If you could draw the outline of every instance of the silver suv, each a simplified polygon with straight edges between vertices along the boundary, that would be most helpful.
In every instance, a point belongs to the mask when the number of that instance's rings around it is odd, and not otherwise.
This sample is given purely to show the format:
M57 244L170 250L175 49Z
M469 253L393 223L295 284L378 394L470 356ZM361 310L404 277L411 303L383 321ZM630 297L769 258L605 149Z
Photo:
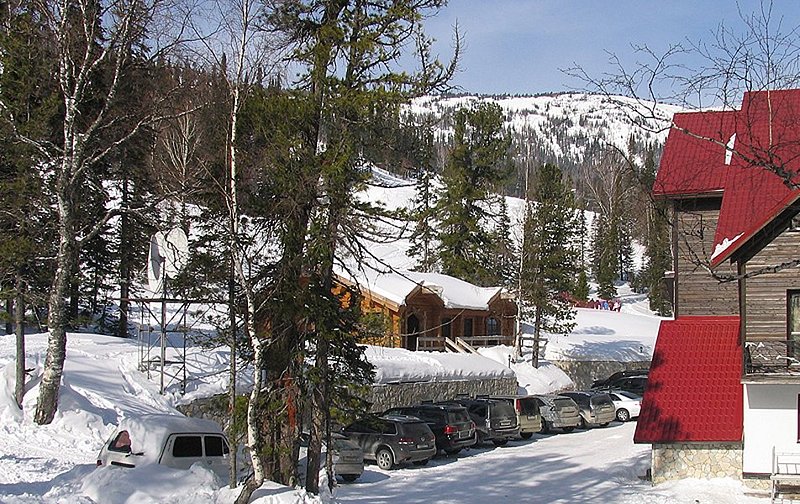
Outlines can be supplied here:
M574 391L570 392L563 392L561 395L568 397L574 400L580 408L581 422L581 427L586 428L593 426L606 426L616 418L616 409L611 398L608 394L594 391Z
M571 432L581 424L581 420L580 411L578 405L571 398L555 395L534 395L535 399L538 401L542 420L542 433L549 433L555 428L559 428L566 432Z
M426 423L415 417L400 415L392 415L376 416L372 415L357 421L343 429L342 433L350 440L359 445L364 452L364 459L374 460L381 469L388 470L399 464L411 462L417 465L425 465L437 452L434 434Z
M539 403L534 396L526 395L515 395L513 396L492 396L493 399L505 400L512 404L517 414L520 437L524 439L530 439L534 433L539 433L542 429L542 416L541 418Z

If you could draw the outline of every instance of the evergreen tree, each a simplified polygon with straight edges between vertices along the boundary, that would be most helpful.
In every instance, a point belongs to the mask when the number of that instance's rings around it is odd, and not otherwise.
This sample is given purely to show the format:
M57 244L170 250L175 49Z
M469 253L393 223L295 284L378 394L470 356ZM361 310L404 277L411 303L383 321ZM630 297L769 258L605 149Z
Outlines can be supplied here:
M619 261L618 245L620 241L618 238L617 229L610 217L602 213L595 216L593 229L592 250L592 263L595 280L598 284L598 294L600 298L611 299L616 296L616 290L615 281L620 268Z
M495 278L491 265L495 263L492 256L496 250L492 243L493 231L489 226L496 214L492 209L492 192L502 185L511 173L510 152L510 137L503 127L503 112L497 104L481 103L472 108L459 110L454 117L454 144L443 174L443 188L440 194L437 210L440 220L439 245L439 258L443 273L480 285L491 284Z
M495 285L500 285L508 287L513 285L516 276L517 254L511 238L511 224L508 212L508 205L505 197L499 196L499 211L494 230L492 242L495 249L492 258L492 276L491 283Z
M565 182L562 172L556 165L546 164L537 170L533 191L534 203L529 206L524 230L525 236L525 246L522 257L520 302L523 316L533 318L534 329L533 342L533 365L538 368L539 356L539 342L543 332L567 334L574 326L574 310L565 294L574 292L576 274L579 270L579 212L576 208L570 185Z
M642 184L650 192L648 200L649 204L647 210L647 233L645 241L646 253L646 260L641 273L642 281L648 293L650 309L662 316L671 316L673 308L664 279L664 273L673 269L669 239L670 235L670 225L667 217L668 211L666 202L653 200L652 195L652 189L656 174L655 154L652 148L647 151L642 171Z
M434 250L436 233L436 207L435 192L432 182L432 172L426 168L421 168L418 172L417 180L415 186L415 198L410 214L410 219L414 224L414 229L410 237L411 246L408 251L408 256L417 258L415 270L425 272L431 272L435 269L437 257Z

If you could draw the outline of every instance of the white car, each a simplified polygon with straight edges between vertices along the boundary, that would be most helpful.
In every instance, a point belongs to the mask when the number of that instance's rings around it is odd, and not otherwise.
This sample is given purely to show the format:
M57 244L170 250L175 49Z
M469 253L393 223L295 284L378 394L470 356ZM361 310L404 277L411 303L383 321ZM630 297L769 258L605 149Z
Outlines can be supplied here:
M177 469L187 469L197 463L215 473L226 484L229 480L229 464L230 450L224 434L218 425L213 421L174 415L153 414L121 419L119 425L102 447L97 458L97 466L107 465L130 468L146 464L158 464Z
M640 415L642 397L629 392L618 390L607 391L614 404L616 411L616 419L621 422L625 422Z

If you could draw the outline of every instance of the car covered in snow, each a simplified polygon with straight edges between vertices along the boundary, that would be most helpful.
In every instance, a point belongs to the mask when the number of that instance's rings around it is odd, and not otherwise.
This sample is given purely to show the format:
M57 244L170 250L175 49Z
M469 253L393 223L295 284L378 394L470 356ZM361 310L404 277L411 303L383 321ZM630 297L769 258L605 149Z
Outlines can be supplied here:
M539 408L542 419L542 433L550 433L554 428L559 428L566 432L571 432L581 424L581 419L580 410L575 401L567 397L549 394L538 394L533 396L539 404Z
M117 427L102 447L97 458L97 466L113 466L130 468L148 464L158 464L177 469L187 469L196 464L210 470L226 483L229 479L229 462L230 452L226 437L218 425L213 421L176 415L158 414L151 414L122 419Z
M616 409L616 419L621 422L625 422L631 419L639 416L641 409L641 405L642 397L632 393L620 390L611 390L607 392L611 398Z

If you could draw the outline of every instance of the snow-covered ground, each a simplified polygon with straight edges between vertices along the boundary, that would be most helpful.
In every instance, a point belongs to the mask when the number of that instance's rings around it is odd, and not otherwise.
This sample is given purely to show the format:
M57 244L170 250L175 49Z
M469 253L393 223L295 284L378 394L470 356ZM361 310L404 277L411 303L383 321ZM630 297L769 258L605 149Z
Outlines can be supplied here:
M34 378L26 396L23 413L15 407L12 399L14 336L0 336L0 416L0 502L13 504L30 503L220 503L232 503L238 492L221 487L211 474L199 468L189 471L142 467L132 470L113 467L95 468L96 454L119 418L145 413L176 413L175 404L186 399L172 389L160 396L157 373L150 376L138 370L138 349L135 341L90 334L70 334L59 411L52 425L36 427L32 419L38 387ZM685 481L652 487L640 479L649 464L649 446L632 444L633 423L565 435L535 436L532 440L512 442L508 447L471 450L456 458L437 458L426 467L403 468L386 473L371 464L357 484L337 486L333 496L322 501L375 503L404 502L551 502L642 502L646 503L697 502L741 503L763 502L767 499L748 496L739 484L731 480ZM410 355L441 374L451 367L467 372L508 374L508 348L483 349L480 364L460 362L463 356ZM196 373L190 394L195 397L217 391L225 374L210 367L227 365L225 350L198 350L188 352L189 374ZM522 386L533 392L565 388L558 370L546 364L538 372L525 363L511 364ZM270 483L256 493L256 502L274 504L321 502L319 497ZM573 342L580 348L599 334L622 332L610 320L629 325L624 313L588 313L593 324L610 324L606 331L577 331ZM28 367L40 370L46 344L46 335L27 336ZM370 353L388 354L383 350L370 349Z

